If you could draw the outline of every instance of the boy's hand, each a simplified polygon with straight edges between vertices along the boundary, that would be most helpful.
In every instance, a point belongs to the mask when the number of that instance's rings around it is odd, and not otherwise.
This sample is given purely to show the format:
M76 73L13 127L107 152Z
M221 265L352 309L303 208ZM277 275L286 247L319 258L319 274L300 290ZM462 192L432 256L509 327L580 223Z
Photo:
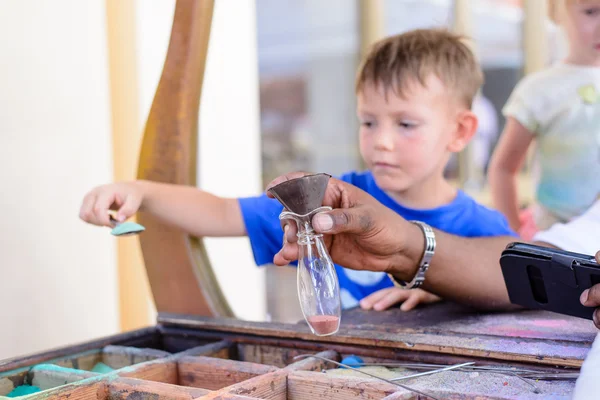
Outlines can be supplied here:
M375 292L364 298L359 302L362 309L368 310L372 309L378 311L383 311L400 302L403 302L400 308L403 311L407 311L411 310L421 303L422 304L432 303L441 301L441 298L433 294L420 289L413 289L409 290L396 287L390 287Z
M95 188L86 195L83 200L80 211L80 218L84 221L91 224L102 226L113 226L110 220L109 214L109 210L117 211L115 218L118 222L122 222L136 213L140 207L143 199L143 193L140 185L134 182L128 183L118 183L103 185Z

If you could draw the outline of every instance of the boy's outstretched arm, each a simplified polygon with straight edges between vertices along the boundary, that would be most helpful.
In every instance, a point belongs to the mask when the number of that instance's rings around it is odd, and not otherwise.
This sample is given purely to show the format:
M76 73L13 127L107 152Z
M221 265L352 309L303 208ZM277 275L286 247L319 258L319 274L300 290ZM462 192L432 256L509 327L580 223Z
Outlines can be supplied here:
M534 137L532 133L514 118L508 116L505 128L495 149L491 159L488 174L494 207L498 209L501 213L505 215L512 229L517 232L520 230L519 209L517 187L517 176L525 161L528 149Z
M193 236L244 236L246 233L243 219L237 198L222 198L189 186L167 184L148 181L133 181L105 185L94 188L84 198L80 212L80 218L89 223L102 226L111 226L108 210L116 210L116 219L121 222L132 216L139 211L150 213L166 223L174 226Z

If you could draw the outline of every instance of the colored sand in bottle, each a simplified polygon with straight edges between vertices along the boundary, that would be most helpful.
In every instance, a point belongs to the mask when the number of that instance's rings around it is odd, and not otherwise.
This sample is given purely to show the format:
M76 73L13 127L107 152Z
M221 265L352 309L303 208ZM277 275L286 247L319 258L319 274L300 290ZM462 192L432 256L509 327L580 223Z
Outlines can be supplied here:
M319 335L326 335L335 333L338 329L339 323L339 317L330 315L316 315L307 318L308 323L311 325L315 333Z

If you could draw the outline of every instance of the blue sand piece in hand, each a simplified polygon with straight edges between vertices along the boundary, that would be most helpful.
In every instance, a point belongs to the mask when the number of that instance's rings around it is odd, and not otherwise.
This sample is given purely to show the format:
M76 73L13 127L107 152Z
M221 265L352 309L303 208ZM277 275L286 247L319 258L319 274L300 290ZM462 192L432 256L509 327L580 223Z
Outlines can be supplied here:
M9 393L5 396L11 398L23 396L35 393L41 391L41 389L35 386L27 385L21 385L16 387Z
M359 357L355 355L351 355L346 357L341 361L341 364L345 365L352 368L359 367L363 364L363 360Z
M111 232L112 235L119 236L130 235L139 233L145 230L145 227L139 224L132 222L126 222L119 224L112 229Z

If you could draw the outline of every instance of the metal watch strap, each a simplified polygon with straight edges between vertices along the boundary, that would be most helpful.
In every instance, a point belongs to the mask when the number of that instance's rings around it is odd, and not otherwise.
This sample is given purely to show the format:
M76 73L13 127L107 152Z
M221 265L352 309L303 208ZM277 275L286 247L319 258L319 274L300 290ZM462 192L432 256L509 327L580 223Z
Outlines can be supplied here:
M436 244L435 234L430 226L420 221L409 221L412 223L420 227L424 235L425 245L424 251L419 264L417 272L412 281L409 283L396 279L392 274L388 274L395 286L405 289L412 289L419 288L425 280L425 275L435 252Z

